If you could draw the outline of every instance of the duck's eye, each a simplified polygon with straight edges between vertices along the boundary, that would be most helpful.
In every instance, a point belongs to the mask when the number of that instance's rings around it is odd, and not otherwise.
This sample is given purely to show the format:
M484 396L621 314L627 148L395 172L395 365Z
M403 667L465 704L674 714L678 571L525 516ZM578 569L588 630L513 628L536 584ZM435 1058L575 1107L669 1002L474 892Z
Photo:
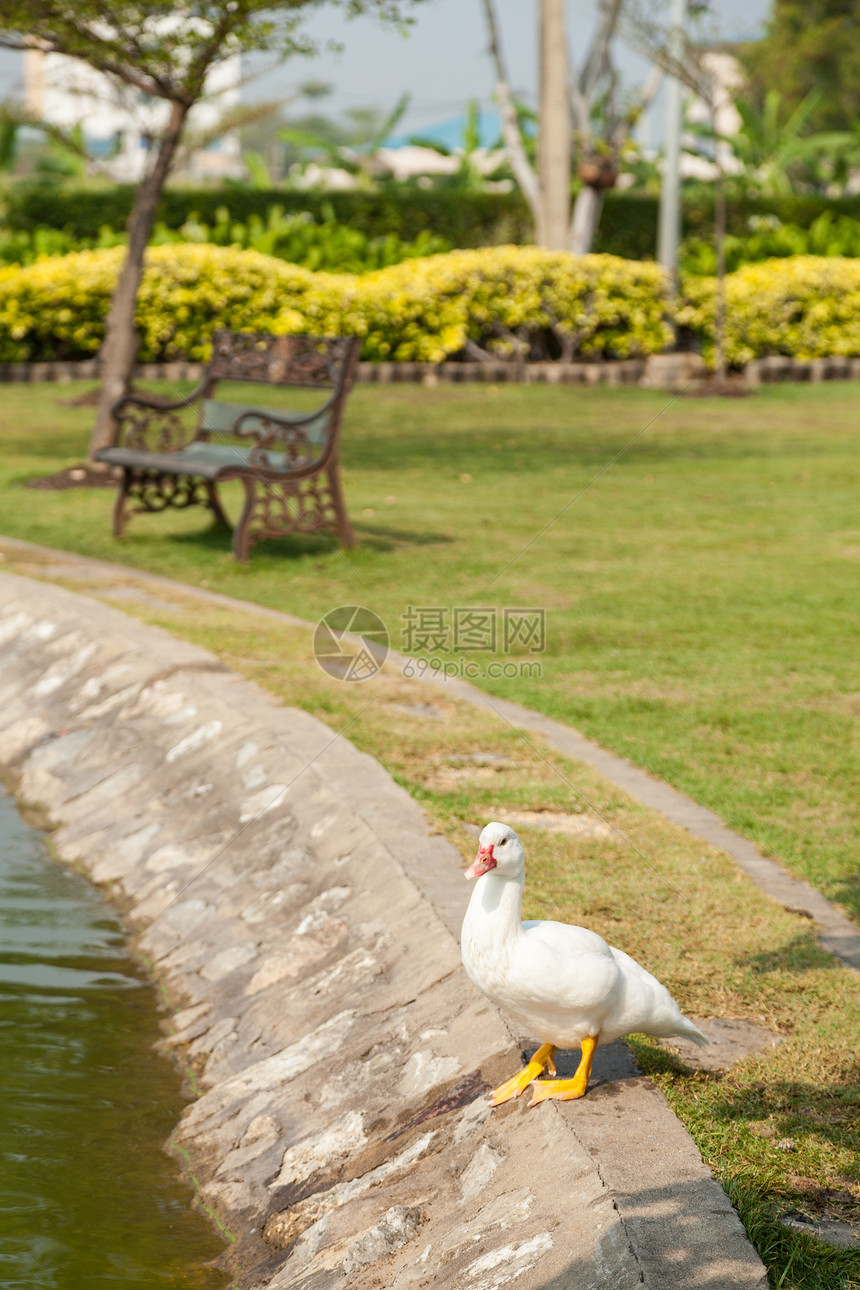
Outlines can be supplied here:
M505 845L507 841L507 839L502 839L497 845L502 846L500 845Z

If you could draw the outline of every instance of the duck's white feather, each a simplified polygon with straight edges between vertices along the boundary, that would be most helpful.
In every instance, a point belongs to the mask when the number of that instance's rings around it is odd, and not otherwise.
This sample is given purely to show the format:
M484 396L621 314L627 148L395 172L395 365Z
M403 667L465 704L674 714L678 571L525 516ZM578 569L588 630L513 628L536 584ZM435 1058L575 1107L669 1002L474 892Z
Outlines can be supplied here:
M602 1045L633 1031L661 1037L683 1035L705 1045L707 1039L682 1012L666 988L626 953L608 945L598 934L583 928L551 921L521 922L520 913L524 875L521 861L516 872L507 872L502 865L478 878L462 927L462 954L465 970L474 984L536 1039L566 1048L578 1047L585 1035L598 1036ZM487 826L507 829L522 852L518 837L505 826Z

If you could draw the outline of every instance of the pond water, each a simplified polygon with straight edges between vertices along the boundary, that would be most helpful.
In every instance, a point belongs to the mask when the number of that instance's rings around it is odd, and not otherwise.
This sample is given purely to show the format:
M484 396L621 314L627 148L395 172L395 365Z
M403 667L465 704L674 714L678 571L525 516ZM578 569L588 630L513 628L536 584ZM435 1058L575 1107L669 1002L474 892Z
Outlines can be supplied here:
M50 857L43 835L20 820L12 799L0 789L0 1287L8 1290L221 1290L229 1278L206 1264L224 1250L225 1241L191 1205L191 1191L163 1147L185 1104L178 1071L151 1047L159 1035L156 991L127 954L122 926L87 879Z

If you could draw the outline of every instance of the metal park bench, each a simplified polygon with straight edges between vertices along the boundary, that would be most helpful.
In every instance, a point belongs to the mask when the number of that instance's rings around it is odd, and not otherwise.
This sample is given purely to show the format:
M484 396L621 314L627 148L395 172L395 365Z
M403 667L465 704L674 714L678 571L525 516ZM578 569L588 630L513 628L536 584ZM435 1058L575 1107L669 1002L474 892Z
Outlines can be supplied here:
M220 524L230 527L217 492L218 483L241 479L246 496L234 529L233 550L236 560L246 563L251 546L260 540L301 532L335 531L346 547L354 542L339 477L338 454L342 414L361 346L358 338L324 338L241 333L222 330L214 332L212 358L199 386L186 398L171 402L152 395L128 394L113 407L119 427L119 445L97 451L95 459L123 469L112 523L115 537L124 533L130 509L153 512L199 504L210 507ZM296 412L277 407L219 401L214 396L221 380L331 391L323 403L312 411ZM196 425L191 429L181 415L187 408L197 411Z

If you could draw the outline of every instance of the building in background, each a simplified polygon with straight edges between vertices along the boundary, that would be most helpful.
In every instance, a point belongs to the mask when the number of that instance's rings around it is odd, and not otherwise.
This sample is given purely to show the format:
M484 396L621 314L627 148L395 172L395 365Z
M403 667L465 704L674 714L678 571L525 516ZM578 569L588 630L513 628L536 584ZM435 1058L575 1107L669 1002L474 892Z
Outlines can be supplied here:
M137 182L142 178L149 148L162 131L170 109L169 104L114 81L82 61L52 52L29 50L24 53L24 100L27 111L35 118L67 130L80 126L88 153L101 164L99 168L120 182ZM225 114L239 106L241 81L240 57L237 53L214 66L206 81L206 95L189 113L186 138L216 131ZM243 172L238 131L228 130L212 142L190 153L181 168L184 176L195 181L242 177Z

